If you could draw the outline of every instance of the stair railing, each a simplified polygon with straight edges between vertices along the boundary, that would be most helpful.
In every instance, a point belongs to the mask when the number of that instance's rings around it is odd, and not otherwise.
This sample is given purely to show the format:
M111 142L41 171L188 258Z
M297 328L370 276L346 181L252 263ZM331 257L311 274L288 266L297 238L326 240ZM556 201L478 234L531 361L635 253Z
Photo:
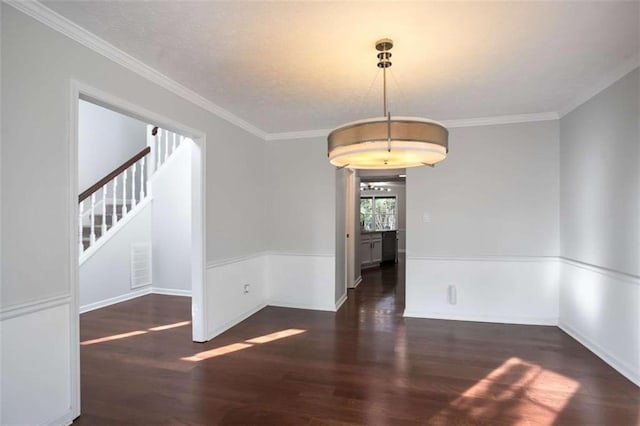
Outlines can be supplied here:
M151 147L148 146L142 150L84 191L79 196L79 249L80 255L87 249L95 244L97 240L105 235L107 231L118 223L128 213L128 204L130 203L132 209L146 197L147 181L147 175L146 171L149 166L145 158L151 151ZM101 210L101 218L97 233L96 231L96 209ZM107 226L107 213L111 214L111 226ZM110 213L106 210L110 200L112 201ZM88 209L85 210L85 203L89 198ZM85 240L85 232L87 228L88 234ZM129 171L131 171L131 178L129 182ZM109 195L109 187L111 187L111 192ZM88 227L86 218L88 216ZM120 205L120 212L117 211Z
M182 144L186 138L183 136L174 132L151 125L147 125L147 145L152 148L151 154L149 161L148 175L149 177L165 163Z

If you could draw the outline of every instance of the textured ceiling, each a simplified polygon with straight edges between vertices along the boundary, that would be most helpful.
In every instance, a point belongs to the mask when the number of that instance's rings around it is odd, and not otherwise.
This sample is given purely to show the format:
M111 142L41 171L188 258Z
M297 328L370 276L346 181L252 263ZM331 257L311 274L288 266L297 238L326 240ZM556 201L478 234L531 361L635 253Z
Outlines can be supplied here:
M381 114L381 78L376 63L374 41L385 36L394 39L392 76L389 81L391 114L412 115L444 120L557 111L640 51L640 2L410 2L235 2L44 1L48 7L236 115L269 133L331 128L344 122Z

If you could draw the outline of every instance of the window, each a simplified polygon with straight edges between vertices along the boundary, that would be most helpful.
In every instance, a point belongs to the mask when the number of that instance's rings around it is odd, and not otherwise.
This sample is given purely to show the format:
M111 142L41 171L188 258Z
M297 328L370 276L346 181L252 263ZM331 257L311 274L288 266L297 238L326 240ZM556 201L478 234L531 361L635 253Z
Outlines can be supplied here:
M373 196L369 197L360 197L360 217L361 227L365 230L369 231L390 230L397 230L397 204L395 196Z

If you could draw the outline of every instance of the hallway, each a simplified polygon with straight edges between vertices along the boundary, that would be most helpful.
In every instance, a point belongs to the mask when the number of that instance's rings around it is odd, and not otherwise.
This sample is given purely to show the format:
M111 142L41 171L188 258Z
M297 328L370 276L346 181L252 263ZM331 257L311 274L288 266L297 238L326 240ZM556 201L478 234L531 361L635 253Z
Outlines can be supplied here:
M82 413L77 424L136 424L333 425L356 424L379 425L524 424L539 425L560 424L637 425L640 390L556 327L526 326L403 318L403 268L392 265L366 271L359 287L349 291L349 299L337 313L268 307L204 345L191 342L189 298L151 295L81 315Z

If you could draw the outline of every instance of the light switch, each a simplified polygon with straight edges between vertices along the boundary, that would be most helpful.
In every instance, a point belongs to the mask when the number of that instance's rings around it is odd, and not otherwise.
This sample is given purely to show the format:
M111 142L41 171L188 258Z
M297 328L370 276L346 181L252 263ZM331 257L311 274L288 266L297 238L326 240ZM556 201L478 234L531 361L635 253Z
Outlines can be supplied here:
M431 221L431 219L429 213L425 213L427 212L423 213L423 223L430 223Z

